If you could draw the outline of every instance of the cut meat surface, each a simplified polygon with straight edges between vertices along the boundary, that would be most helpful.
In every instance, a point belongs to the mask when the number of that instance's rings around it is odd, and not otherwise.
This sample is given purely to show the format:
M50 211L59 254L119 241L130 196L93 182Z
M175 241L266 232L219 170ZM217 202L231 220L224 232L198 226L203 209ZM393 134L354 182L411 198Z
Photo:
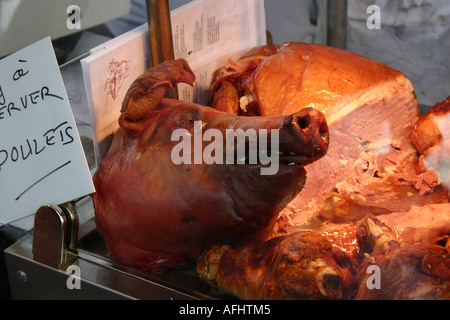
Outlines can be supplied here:
M374 192L368 187L372 182L379 183L389 179L393 176L399 177L400 181L391 180L391 182L400 185L409 180L412 186L420 178L415 171L410 170L416 158L416 151L411 142L410 136L419 113L412 86L404 75L398 74L384 82L376 84L366 89L364 93L357 96L349 96L334 105L329 107L325 112L330 134L330 144L326 156L316 163L306 168L308 179L303 190L293 203L296 207L302 207L312 201L321 201L320 196L327 192L337 192L342 195L355 195L363 197L370 196ZM398 198L398 192L383 195L384 201Z
M221 69L213 86L212 101L224 81L232 83L240 98L240 111L257 110L259 115L264 116L291 114L302 108L313 107L324 114L328 124L330 141L327 153L323 158L306 167L307 175L306 183L300 194L292 201L284 212L290 214L297 211L321 214L321 208L328 205L332 196L347 197L360 202L368 202L370 208L379 208L380 213L399 210L394 206L402 204L404 211L417 203L414 195L431 194L440 182L434 173L417 170L417 151L411 141L411 134L420 114L412 84L404 74L386 65L351 52L317 44L301 43L286 43L279 46L270 46L265 50L256 50L237 62L229 62L226 68ZM406 195L411 198L404 202Z
M450 234L450 203L443 203L441 204L429 204L422 206L415 206L406 212L398 212L377 216L378 219L387 225L391 226L402 239L402 242L411 243L423 243L440 236L446 235Z

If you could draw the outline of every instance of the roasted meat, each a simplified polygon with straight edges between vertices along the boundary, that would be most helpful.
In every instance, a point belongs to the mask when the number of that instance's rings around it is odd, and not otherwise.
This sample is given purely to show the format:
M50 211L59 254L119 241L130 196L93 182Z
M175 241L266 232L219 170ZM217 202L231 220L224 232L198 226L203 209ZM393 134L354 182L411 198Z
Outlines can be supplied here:
M216 246L205 252L198 260L197 271L202 279L221 289L242 299L422 299L450 299L450 257L449 253L450 211L444 211L436 215L436 219L430 218L422 221L420 215L391 218L389 214L376 217L370 216L357 222L337 224L329 223L316 230L300 231L277 237L262 243L235 248L228 246ZM382 220L390 221L391 225L387 225Z
M304 109L291 115L268 117L244 117L218 111L212 108L177 100L165 98L166 91L179 82L192 83L195 78L186 61L178 60L163 63L147 71L132 84L125 98L119 122L121 127L116 134L108 154L99 167L94 177L96 192L93 196L97 228L104 239L116 264L141 268L149 272L158 272L167 267L178 267L199 255L207 245L228 243L234 244L265 240L271 233L279 212L301 189L306 179L304 166L323 156L327 150L328 140L328 130L323 114L312 108ZM250 134L240 139L239 132ZM249 147L260 137L256 147ZM269 157L274 161L267 162L262 156ZM252 137L252 132L261 134ZM274 169L268 173L262 173L269 169Z
M421 155L425 154L429 149L442 143L447 138L450 136L450 120L449 116L450 110L450 95L446 100L431 107L426 114L420 117L415 126L411 137L414 144L418 151Z
M401 217L401 222L388 216L387 220L396 227L392 228L379 220L372 217L367 219L358 225L356 233L360 249L364 255L358 269L359 270L356 280L358 284L355 299L412 300L450 300L450 256L448 240L448 234L450 234L450 212L445 211L436 214L436 220L431 215L426 219L421 219L420 215Z
M408 216L402 217L403 222L396 225L392 228L375 218L369 218L359 224L356 232L362 259L355 282L358 284L354 299L413 300L450 300L450 256L448 240L448 234L450 234L450 211L438 213L434 222L432 216L425 220L421 220L419 216L413 216L412 221L408 221ZM396 220L388 218L392 224Z
M359 286L355 299L410 300L450 300L450 255L447 249L443 246L435 244L418 244L416 245L404 245L381 251L372 254L366 257L359 268L358 280ZM377 269L369 268L376 265Z
M279 46L257 47L236 62L231 60L217 72L211 91L211 108L167 98L167 91L181 81L192 84L194 77L185 60L171 61L152 68L136 80L127 93L119 120L121 128L115 136L111 150L94 177L97 192L93 195L97 226L117 264L134 266L153 273L197 258L197 270L202 280L242 299L449 299L450 203L445 182L448 176L448 100L421 119L412 85L405 75L383 64L344 50L306 43L286 43ZM234 152L244 145L247 151L233 158L236 163L227 163L226 155L217 151L216 144L227 145L226 136L229 129L267 131L267 144L279 167L274 175L263 175L261 170L270 168L266 161L252 162L251 137L229 144ZM440 132L429 129L431 121ZM184 133L174 137L173 132L179 129ZM434 137L429 139L426 133L431 130ZM204 138L210 128L214 134Z
M426 171L431 171L437 174L441 183L448 189L450 189L450 96L446 100L433 106L429 111L418 120L412 133L412 141L420 154L420 158L419 162L422 169Z
M262 116L290 114L306 107L314 107L325 115L329 127L330 143L326 156L306 167L308 179L302 191L283 211L281 218L295 225L309 215L321 215L324 219L353 220L358 216L408 210L413 206L433 202L448 202L448 194L440 193L439 178L432 172L419 170L417 152L411 141L411 134L420 114L412 84L404 74L386 65L351 52L317 44L299 43L286 43L281 45L256 48L237 61L229 61L226 66L218 70L212 89L211 100L214 106L215 97L230 96L235 98L225 100L228 104L218 106L223 110L238 110L239 114L257 114Z
M253 244L243 248L233 249L228 246L214 247L199 258L197 268L201 278L242 299L269 299L273 300L300 299L346 299L351 297L354 286L354 280L352 274L356 271L354 262L347 254L333 246L319 233L301 231L285 236L281 236L259 244Z

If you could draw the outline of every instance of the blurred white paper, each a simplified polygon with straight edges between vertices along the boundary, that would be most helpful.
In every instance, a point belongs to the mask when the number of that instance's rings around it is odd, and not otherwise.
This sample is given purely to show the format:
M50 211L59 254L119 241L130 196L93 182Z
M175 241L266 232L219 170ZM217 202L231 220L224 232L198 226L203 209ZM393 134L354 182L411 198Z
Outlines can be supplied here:
M266 44L266 34L264 4L264 0L230 0L226 1L208 0L195 0L183 6L171 11L171 19L175 58L185 58L196 76L196 81L193 88L183 84L178 85L179 99L200 104L207 105L213 72L230 58L237 58L252 47ZM83 71L89 106L91 111L91 120L97 164L99 164L108 151L114 131L118 128L118 120L123 99L128 88L135 79L148 68L149 40L148 25L146 24L115 38L98 47L91 50L91 56L82 60Z
M32 214L41 206L48 203L59 204L70 201L94 192L94 188L75 122L64 86L50 38L48 37L0 60L0 199L1 206L0 215L0 223L8 223Z
M266 44L266 31L264 5L264 0L230 0L226 1L204 0L196 0L176 9L171 12L171 20L175 58L185 58L194 72L197 78L193 88L184 84L178 85L180 99L205 105L208 105L209 91L214 71L225 64L229 58L236 59L253 47Z
M118 121L123 99L132 82L149 67L149 44L148 28L145 24L90 50L92 55L80 61L81 63L90 115L90 121L93 134L94 149L97 165L103 159L109 149L113 135L118 126Z

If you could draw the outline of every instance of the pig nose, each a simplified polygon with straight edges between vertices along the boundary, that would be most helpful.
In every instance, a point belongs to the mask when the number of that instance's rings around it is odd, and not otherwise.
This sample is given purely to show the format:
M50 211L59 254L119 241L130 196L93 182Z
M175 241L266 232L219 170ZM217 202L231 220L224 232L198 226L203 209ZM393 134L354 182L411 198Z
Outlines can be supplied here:
M289 148L293 148L290 152L301 154L311 157L310 161L316 160L322 157L327 152L329 141L329 134L327 122L323 114L315 108L304 108L290 116L287 121L290 134L296 140Z

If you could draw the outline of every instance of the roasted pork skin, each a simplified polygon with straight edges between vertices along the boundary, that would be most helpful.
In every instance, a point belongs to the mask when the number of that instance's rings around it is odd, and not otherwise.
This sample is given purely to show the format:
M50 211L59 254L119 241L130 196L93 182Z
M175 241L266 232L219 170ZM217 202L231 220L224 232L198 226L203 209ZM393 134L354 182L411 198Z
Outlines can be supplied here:
M356 271L354 261L346 254L333 246L319 233L301 231L285 236L281 236L262 243L257 243L241 248L230 248L229 246L215 247L205 253L198 259L197 268L201 278L242 299L259 300L322 299L346 299L352 296L354 285L352 274Z
M302 188L306 179L304 165L313 162L325 154L328 143L328 131L325 119L321 113L312 108L301 110L293 115L274 117L244 117L218 111L212 108L177 100L164 98L165 92L179 82L192 83L194 78L186 61L168 61L147 71L133 83L124 101L119 123L121 127L115 134L109 153L100 165L94 177L96 192L93 196L97 227L117 265L132 266L151 272L159 272L168 267L179 267L196 258L206 246L217 243L241 243L264 240L271 233L279 212ZM274 174L262 175L261 168L269 165L260 163L190 163L173 163L172 152L179 141L173 141L171 134L177 129L183 129L187 137L195 136L195 130L205 130L215 128L225 140L227 129L243 129L266 130L270 143L272 130L278 130L279 168ZM194 160L197 147L191 146L189 158ZM208 142L204 143L201 149L202 156ZM200 129L195 127L196 122L203 123Z

